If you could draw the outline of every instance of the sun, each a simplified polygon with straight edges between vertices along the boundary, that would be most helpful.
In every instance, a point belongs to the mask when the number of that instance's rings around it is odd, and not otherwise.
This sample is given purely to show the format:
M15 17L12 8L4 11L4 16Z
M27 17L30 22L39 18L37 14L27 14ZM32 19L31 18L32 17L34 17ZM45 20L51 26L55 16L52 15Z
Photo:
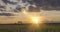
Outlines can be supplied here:
M34 23L38 24L36 23L38 23L38 19L36 18L33 19Z
M38 24L39 23L39 19L37 17L33 17L32 19L33 23Z

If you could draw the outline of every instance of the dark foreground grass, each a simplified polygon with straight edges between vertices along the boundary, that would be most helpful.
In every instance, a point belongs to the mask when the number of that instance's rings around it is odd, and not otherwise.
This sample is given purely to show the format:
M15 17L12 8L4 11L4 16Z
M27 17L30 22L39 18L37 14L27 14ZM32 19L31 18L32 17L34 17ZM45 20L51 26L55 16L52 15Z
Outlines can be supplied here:
M60 32L60 23L45 23L41 25L40 24L38 28L36 28L35 24L31 25L33 24L0 24L0 32Z

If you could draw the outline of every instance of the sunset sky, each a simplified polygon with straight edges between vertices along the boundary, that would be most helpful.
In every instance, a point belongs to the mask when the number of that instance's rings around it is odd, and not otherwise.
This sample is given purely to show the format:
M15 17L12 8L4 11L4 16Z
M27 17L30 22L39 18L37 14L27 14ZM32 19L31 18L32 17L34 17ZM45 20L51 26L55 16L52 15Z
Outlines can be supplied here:
M39 20L46 21L60 21L60 1L59 3L60 0L55 0L57 1L53 0L54 1L50 0L0 0L0 23L18 23L16 22L21 21L25 23L30 23L31 21L31 17L39 17ZM10 14L7 14L8 13Z
M60 21L60 11L42 11L40 12L31 12L27 14L34 16L33 17L37 16L35 17L41 17L41 20L42 18L44 22L44 19L48 21ZM29 16L24 14L25 13L20 12L17 16L0 16L0 23L15 23L16 22L17 24L17 21L22 21L26 23L29 23L30 21L30 17Z

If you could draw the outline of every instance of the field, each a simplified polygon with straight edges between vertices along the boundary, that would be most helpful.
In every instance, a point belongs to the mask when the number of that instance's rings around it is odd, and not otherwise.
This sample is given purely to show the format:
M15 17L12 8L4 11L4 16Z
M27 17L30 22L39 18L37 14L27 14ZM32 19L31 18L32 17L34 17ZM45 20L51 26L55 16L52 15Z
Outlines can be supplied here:
M40 25L34 24L0 24L0 32L60 32L60 23L46 23L42 24L38 24Z

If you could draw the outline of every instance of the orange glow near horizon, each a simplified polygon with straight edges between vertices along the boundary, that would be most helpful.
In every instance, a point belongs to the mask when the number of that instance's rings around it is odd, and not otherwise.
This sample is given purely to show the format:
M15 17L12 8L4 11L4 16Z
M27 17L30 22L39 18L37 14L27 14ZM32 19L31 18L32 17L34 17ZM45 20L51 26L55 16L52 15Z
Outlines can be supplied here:
M35 16L32 14L28 14L30 13L26 10L28 9L22 9L22 13L28 17L29 20L30 18L30 22L36 24L38 24L42 22L43 21L43 17L41 16L35 15Z

